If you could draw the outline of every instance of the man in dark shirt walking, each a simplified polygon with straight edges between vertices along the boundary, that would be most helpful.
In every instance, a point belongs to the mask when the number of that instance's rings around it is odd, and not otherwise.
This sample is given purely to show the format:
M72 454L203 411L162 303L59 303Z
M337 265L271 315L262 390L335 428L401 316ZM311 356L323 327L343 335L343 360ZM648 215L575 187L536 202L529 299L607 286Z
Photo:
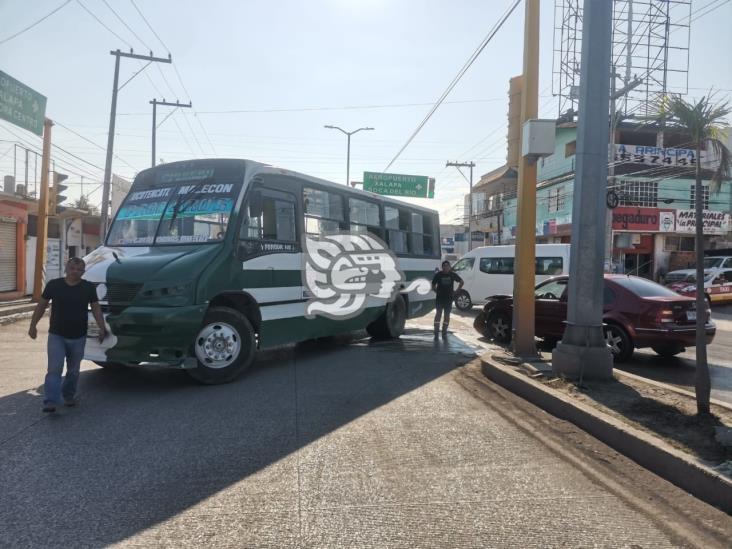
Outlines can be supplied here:
M67 263L64 278L54 279L48 282L33 314L28 333L33 340L37 337L37 324L43 315L49 303L52 304L47 348L48 360L48 367L44 385L43 412L54 412L63 395L64 405L71 406L76 405L76 393L81 361L83 357L86 340L88 316L87 311L90 304L95 321L99 327L99 341L102 342L106 336L105 323L93 284L81 278L85 271L85 262L79 258L72 258ZM66 375L62 385L64 360L66 360Z
M442 269L435 274L432 281L432 288L436 295L436 312L434 320L434 337L438 338L440 321L444 312L444 317L442 321L442 333L444 338L447 334L447 328L448 328L454 293L454 283L459 282L458 290L462 289L464 281L452 270L449 261L443 261L442 265Z

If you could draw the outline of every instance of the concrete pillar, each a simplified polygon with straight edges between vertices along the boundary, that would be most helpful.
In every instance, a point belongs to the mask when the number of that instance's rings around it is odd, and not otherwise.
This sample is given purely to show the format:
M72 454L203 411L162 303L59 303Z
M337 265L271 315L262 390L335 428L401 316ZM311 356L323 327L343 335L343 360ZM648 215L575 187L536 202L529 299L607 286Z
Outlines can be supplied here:
M610 59L611 53L612 3L605 0L584 0L584 9L581 64L581 76L578 127L576 175L574 188L567 324L564 336L553 353L553 370L555 374L570 378L581 378L612 379L612 355L605 341L602 324L603 304L603 269L606 228L604 223L606 208L605 202L608 167Z

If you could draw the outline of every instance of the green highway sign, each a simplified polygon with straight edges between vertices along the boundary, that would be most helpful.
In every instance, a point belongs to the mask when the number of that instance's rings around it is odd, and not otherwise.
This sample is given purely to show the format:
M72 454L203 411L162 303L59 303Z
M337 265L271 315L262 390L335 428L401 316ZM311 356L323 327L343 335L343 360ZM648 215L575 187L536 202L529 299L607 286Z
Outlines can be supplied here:
M435 180L426 176L396 174L392 174L375 172L364 172L363 181L363 189L375 193L385 195L426 198L434 198L434 186Z
M42 95L6 74L0 70L0 118L41 136L43 133L46 104L46 97Z

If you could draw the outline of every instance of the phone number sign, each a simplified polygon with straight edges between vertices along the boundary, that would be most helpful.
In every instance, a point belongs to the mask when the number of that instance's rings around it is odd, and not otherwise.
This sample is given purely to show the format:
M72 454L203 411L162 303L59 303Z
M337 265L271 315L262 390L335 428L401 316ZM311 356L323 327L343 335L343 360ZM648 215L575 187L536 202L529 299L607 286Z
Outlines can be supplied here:
M665 148L650 146L615 144L615 161L618 162L664 166L695 166L697 162L696 151L692 149ZM701 161L704 162L706 156L704 151L701 152Z

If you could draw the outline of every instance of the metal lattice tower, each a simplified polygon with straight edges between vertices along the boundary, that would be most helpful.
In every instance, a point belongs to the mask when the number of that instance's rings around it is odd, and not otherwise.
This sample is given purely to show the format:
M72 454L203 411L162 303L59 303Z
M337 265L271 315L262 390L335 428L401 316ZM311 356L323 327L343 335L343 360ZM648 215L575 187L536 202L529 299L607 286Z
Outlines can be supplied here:
M689 36L691 15L691 0L613 0L612 64L611 72L614 76L611 80L613 91L628 91L618 98L616 107L623 117L644 116L653 113L653 104L659 96L668 93L688 93ZM559 98L559 116L570 120L576 115L579 97L583 0L555 0L553 70L552 93Z

